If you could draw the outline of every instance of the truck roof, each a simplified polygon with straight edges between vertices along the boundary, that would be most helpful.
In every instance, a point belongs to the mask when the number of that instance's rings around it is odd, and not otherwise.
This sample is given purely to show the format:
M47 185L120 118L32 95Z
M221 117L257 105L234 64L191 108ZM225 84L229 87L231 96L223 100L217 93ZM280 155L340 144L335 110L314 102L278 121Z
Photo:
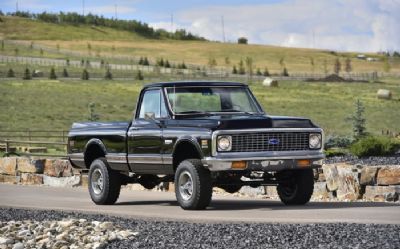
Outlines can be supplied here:
M178 82L166 82L152 83L145 86L143 87L145 88L158 87L170 87L195 86L247 86L246 84L235 82L212 81L211 81L182 81Z

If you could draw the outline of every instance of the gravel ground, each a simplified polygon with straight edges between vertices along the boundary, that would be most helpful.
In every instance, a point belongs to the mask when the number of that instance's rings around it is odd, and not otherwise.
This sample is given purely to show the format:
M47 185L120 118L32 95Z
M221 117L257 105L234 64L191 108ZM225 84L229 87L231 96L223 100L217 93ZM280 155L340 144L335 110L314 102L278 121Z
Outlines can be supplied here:
M381 165L400 165L400 156L392 157L376 157L360 158L353 156L339 156L335 157L330 157L325 159L325 163L335 163L346 162L350 164L358 164L370 166Z
M125 229L140 232L134 239L113 242L107 245L107 248L400 248L400 225L354 224L341 223L333 224L272 224L238 223L198 223L163 221L131 219L111 216L53 211L45 211L5 208L0 208L0 221L35 219L39 221L44 220L60 220L64 218L71 218L113 222Z

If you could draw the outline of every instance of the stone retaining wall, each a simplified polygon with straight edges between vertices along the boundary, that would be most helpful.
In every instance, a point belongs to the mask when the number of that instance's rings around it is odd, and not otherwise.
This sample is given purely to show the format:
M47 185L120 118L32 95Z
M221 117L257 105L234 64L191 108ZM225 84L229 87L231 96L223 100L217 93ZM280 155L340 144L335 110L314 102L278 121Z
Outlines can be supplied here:
M338 163L334 164L326 164L315 174L317 179L314 186L314 191L313 200L353 201L357 200L374 201L399 201L400 191L400 165L368 166L345 164L347 163ZM8 157L4 158L0 158L0 182L13 184L34 185L43 185L57 187L68 187L87 186L88 181L86 174L82 174L79 170L73 169L68 160L54 159L33 159L21 157ZM261 196L269 198L277 198L276 187L271 187L273 186L253 188L245 186L238 193L249 196ZM143 189L140 185L136 184L127 188L132 189ZM169 186L170 191L173 191L173 186Z

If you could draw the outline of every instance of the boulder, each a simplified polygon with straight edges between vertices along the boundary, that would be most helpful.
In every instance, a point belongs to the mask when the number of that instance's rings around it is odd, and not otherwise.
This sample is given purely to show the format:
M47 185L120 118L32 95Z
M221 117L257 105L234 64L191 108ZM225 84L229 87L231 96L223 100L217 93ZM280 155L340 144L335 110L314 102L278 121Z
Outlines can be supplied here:
M326 181L328 191L336 191L337 196L338 200L357 200L360 195L360 186L358 178L358 170L356 166L351 165L344 163L339 163L337 164L325 164L322 166L324 174Z
M378 173L379 167L371 166L366 166L361 169L360 184L363 185L375 185L376 183L377 171Z
M313 199L318 200L323 200L328 199L330 198L330 194L327 189L327 185L326 182L315 182L314 185L314 191L312 197Z
M72 166L68 160L54 159L46 159L44 166L44 174L48 176L55 177L69 177L74 175L72 170Z
M265 195L265 188L262 186L254 188L249 186L243 186L239 191L240 194L253 197L259 195Z
M364 196L363 195L364 200L371 201L382 201L380 202L387 201L395 201L399 200L400 190L400 186L366 186L366 188Z
M38 174L26 173L21 173L20 178L20 183L26 185L39 185L43 184L43 176Z
M81 182L81 178L80 176L60 177L52 177L47 175L43 175L43 184L48 186L55 187L74 187L79 186Z
M327 189L330 191L336 191L338 188L338 171L335 164L325 164L322 166L324 178L326 179Z
M16 175L17 159L16 157L3 157L5 158L0 158L0 174L11 175Z
M277 191L277 187L275 186L266 186L264 187L265 195L268 196L270 198L275 198L279 197Z
M377 178L377 184L380 185L399 185L400 183L400 165L396 165L392 166L387 166L383 167L378 171Z
M0 182L3 183L16 184L20 182L20 176L6 175L0 175Z
M273 87L278 87L278 81L273 79L269 77L265 78L262 84L264 85L262 86Z
M384 89L379 89L377 93L377 98L380 99L390 100L392 98L392 94L390 90Z
M37 173L42 174L43 172L45 159L33 159L20 157L20 158L17 159L17 171L21 173Z
M80 185L84 187L88 187L88 175L86 174L82 174L81 177L81 181Z

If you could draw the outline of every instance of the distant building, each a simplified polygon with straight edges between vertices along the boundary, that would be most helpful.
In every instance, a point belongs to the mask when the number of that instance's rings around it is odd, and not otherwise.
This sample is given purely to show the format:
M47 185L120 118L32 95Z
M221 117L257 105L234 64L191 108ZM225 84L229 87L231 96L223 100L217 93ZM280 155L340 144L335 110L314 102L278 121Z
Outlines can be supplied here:
M366 60L366 56L363 54L358 54L357 57L357 59L364 60Z

